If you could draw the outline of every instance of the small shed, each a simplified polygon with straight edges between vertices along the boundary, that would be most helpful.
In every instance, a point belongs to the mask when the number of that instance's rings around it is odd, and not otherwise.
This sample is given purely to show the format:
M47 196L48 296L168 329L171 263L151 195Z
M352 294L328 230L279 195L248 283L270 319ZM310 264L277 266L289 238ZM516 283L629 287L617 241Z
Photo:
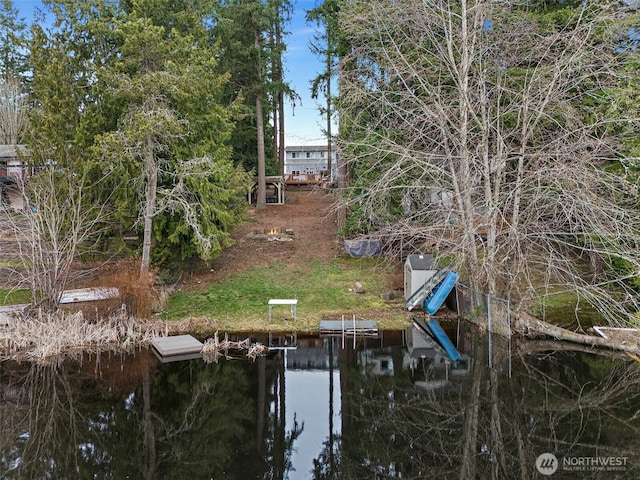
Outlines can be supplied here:
M284 192L285 184L283 176L265 176L266 198L266 203L269 204L281 205L285 203ZM248 200L250 204L255 204L257 200L258 180L256 177L254 183L248 194Z
M405 300L407 299L421 287L432 277L434 276L438 269L434 257L429 254L410 254L405 261L404 274L404 292Z

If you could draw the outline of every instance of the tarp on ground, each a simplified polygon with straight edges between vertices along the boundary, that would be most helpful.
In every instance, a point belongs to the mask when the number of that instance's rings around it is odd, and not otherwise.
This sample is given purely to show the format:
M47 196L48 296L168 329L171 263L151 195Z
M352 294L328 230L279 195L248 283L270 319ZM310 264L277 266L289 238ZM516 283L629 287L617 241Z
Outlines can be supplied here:
M345 252L353 257L363 257L380 256L382 248L382 243L380 239L352 239L350 240L344 240L344 246Z

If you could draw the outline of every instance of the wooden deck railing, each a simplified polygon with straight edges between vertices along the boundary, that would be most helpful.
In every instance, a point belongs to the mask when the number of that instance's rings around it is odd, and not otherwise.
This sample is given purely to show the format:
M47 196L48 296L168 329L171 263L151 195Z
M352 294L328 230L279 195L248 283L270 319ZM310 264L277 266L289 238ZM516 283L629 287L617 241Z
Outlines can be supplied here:
M285 184L294 185L318 184L322 183L322 174L317 173L317 174L284 174Z

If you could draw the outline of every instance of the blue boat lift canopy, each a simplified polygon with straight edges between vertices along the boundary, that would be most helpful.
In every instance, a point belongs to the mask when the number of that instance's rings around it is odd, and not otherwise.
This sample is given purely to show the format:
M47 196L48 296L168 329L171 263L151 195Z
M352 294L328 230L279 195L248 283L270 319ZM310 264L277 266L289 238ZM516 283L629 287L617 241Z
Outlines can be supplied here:
M422 303L426 314L430 316L436 313L440 308L449 294L453 289L458 279L458 275L449 268L444 268L439 270L420 288L406 300L405 304L408 310L415 308L418 304ZM426 327L431 335L440 345L444 350L451 361L456 362L460 360L460 355L449 338L435 318L429 318L426 322Z

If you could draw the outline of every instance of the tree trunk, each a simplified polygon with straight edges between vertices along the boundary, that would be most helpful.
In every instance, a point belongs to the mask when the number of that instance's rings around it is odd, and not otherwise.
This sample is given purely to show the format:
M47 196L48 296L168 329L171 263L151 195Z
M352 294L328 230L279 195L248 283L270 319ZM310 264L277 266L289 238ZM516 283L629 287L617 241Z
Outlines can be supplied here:
M143 442L144 446L144 454L143 477L148 480L156 477L155 467L157 457L156 448L155 432L153 422L153 414L151 406L151 381L149 371L149 363L145 362L142 379L143 389L143 412L144 438Z
M471 394L469 398L469 402L465 407L465 417L464 428L462 438L462 457L460 461L461 465L459 477L462 480L471 479L476 477L478 431L479 415L479 400L483 379L482 370L478 364L476 364L473 371L473 382L471 388Z
M264 131L263 118L262 92L261 77L262 79L260 60L258 60L257 68L259 81L258 82L256 96L256 123L257 133L258 179L256 207L259 211L266 208L266 179L265 170L266 166L265 161ZM260 34L256 32L255 39L255 49L259 52L261 47Z
M144 209L144 223L143 246L141 266L140 273L141 277L149 273L150 265L150 253L151 249L153 220L157 193L157 176L158 174L153 149L153 138L147 138L147 150L145 156L145 165L147 185Z
M340 196L344 193L349 180L349 174L348 167L345 163L344 159L339 156L337 159L337 185ZM339 232L342 232L345 228L347 216L347 205L340 199L338 206L336 217L337 227ZM338 95L340 95L340 88L344 67L344 59L338 59ZM338 116L338 134L341 139L343 134L342 124Z
M506 456L506 451L502 429L502 424L501 419L503 412L501 412L500 390L499 375L497 370L493 368L489 370L491 402L491 419L490 426L492 451L496 457L492 466L491 477L497 479L508 472Z
M284 93L280 91L279 96L279 115L278 119L279 123L278 136L279 134L278 147L278 157L279 171L282 176L285 172L284 166L285 162L285 126L284 103Z
M257 361L258 365L258 390L257 413L256 449L259 454L263 452L264 441L265 412L266 408L266 356L260 356Z
M474 227L473 181L472 177L473 153L470 149L471 145L471 122L474 114L470 98L472 94L470 85L471 75L471 69L474 59L473 37L474 33L473 25L469 25L468 16L473 15L465 0L460 4L461 37L461 51L459 60L456 52L455 37L451 35L447 37L449 56L450 63L458 69L457 76L459 83L459 89L458 96L459 108L456 128L459 133L459 142L450 161L450 167L454 190L458 201L458 209L463 230L461 241L468 272L478 272L478 261L476 245L476 231ZM471 289L480 291L475 275L468 275Z
M627 352L636 355L640 355L640 348L637 343L628 342L582 334L570 331L535 318L525 313L520 313L514 325L514 330L519 332L526 336L530 336L535 337L540 335L544 335L559 340L595 347L599 347Z
M285 119L284 96L284 83L283 72L282 55L280 47L282 43L282 33L280 8L277 8L277 18L275 24L275 38L277 55L275 60L277 69L276 74L276 81L280 86L277 93L277 109L274 113L277 111L277 122L274 122L274 128L277 128L276 152L278 157L279 173L284 176L285 146Z
M326 113L326 125L327 147L327 176L329 183L332 183L332 130L331 126L332 106L331 90L332 68L332 57L330 49L328 47L326 57L327 80L326 93L327 110ZM327 39L329 34L327 26Z
M278 94L274 93L271 105L273 125L271 141L276 157L279 163L279 135L280 122L279 115ZM279 172L281 173L280 164L278 163L279 168Z

